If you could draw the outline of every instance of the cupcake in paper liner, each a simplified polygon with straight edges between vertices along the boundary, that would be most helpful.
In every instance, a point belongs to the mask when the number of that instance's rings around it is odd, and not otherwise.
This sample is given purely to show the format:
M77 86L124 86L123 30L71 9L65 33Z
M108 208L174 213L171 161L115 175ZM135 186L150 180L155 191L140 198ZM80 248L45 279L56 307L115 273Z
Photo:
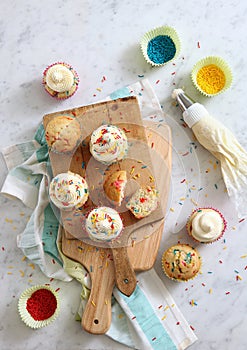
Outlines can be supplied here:
M43 84L46 91L53 97L60 99L66 99L72 96L77 91L79 82L79 78L77 72L69 64L62 62L57 62L47 67L43 73Z
M18 310L21 318L24 323L31 328L36 329L47 326L48 325L57 318L60 308L60 304L59 299L56 292L50 287L46 285L39 285L30 288L24 291L21 295L18 302Z
M78 120L74 116L66 115L59 115L54 117L50 120L46 126L45 131L45 135L46 141L50 149L51 150L56 153L73 153L79 144L81 140L81 126Z
M191 78L193 83L198 90L204 95L209 97L217 95L227 90L231 86L232 82L232 74L231 70L229 66L222 58L215 56L209 56L202 59L195 64L192 70L191 74Z
M212 243L222 238L227 226L226 220L220 211L216 209L209 207L211 208L198 208L193 211L190 216L187 222L186 228L189 235L196 241L202 243Z
M202 261L200 256L196 249L195 249L188 244L183 244L179 243L172 246L165 251L162 256L162 269L166 276L173 280L178 281L187 281L196 277L200 270Z
M153 66L162 66L167 63L177 58L180 51L180 46L181 46L179 37L175 29L171 27L167 26L162 26L157 28L153 29L146 33L144 35L141 40L141 49L144 56L145 60Z

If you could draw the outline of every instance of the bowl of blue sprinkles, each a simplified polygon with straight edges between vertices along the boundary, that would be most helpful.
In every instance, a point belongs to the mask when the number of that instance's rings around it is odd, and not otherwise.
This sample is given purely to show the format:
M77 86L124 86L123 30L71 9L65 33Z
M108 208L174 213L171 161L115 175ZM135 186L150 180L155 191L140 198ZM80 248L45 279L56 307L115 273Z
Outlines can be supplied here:
M144 56L147 62L153 66L162 66L171 61L175 59L178 55L180 51L180 46L181 46L179 37L175 29L171 27L167 26L163 26L153 29L146 33L144 35L141 40L141 49Z

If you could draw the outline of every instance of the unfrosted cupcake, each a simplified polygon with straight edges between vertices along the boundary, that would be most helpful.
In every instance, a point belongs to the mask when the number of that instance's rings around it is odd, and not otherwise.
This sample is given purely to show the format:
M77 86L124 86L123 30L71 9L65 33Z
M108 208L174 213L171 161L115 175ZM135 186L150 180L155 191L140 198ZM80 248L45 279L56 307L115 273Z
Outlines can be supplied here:
M69 64L62 62L58 62L51 65L46 68L43 74L43 84L45 89L52 97L56 97L58 99L65 99L71 97L76 91L78 87L79 82L79 78L76 72Z
M49 195L52 202L61 210L67 211L74 210L84 205L88 198L88 186L86 180L78 174L73 173L69 171L66 173L61 173L56 176L52 180L49 187Z
M200 270L201 266L201 258L198 253L194 248L187 244L180 244L180 243L170 247L164 252L162 258L162 267L165 274L170 278L174 280L181 281L186 281L193 278L197 275Z
M120 216L117 211L109 207L99 207L92 210L89 214L86 220L86 230L90 238L94 241L109 242L117 238L120 234L123 228L123 224Z
M64 153L73 151L79 143L81 136L81 130L80 123L74 117L67 115L58 115L50 120L47 125L45 131L45 135L46 141L51 150L58 153Z
M126 206L133 214L137 219L140 219L148 216L149 215L157 208L159 199L159 194L157 190L149 186L147 187L138 189L131 197Z
M124 190L127 183L127 174L125 170L119 170L109 175L106 179L103 185L104 190L106 195L108 198L119 206L120 206L124 197Z
M106 165L109 165L115 162L119 161L124 158L127 153L128 149L128 143L126 135L124 131L120 128L114 125L102 125L94 131L91 136L90 145L90 151L93 157L98 161Z
M24 291L21 295L18 302L18 310L22 320L28 326L34 329L40 328L46 326L56 319L59 313L60 307L59 299L56 291L55 291L50 287L46 285L39 285L30 288Z
M223 215L216 209L210 208L199 208L194 210L191 215L188 221L186 226L188 234L196 241L202 243L211 243L217 240L222 237L226 229L227 224L225 219Z

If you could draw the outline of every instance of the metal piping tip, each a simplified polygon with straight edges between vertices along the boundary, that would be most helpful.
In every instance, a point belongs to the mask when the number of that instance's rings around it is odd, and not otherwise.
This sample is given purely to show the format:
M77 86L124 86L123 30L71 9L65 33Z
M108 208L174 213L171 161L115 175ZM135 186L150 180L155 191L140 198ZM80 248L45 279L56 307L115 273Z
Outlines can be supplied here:
M182 111L183 112L189 108L189 107L195 103L190 97L186 95L182 89L174 89L172 94L172 98L176 99Z

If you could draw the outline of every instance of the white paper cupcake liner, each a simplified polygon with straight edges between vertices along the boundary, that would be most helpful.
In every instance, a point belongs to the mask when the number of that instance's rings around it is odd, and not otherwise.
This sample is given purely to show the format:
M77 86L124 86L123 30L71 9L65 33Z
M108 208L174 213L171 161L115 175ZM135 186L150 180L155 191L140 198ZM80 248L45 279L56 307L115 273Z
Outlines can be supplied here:
M60 309L60 302L56 291L55 291L50 287L46 285L38 285L33 287L32 287L24 291L21 295L18 302L18 310L21 318L24 323L29 327L35 329L41 328L46 326L52 322L56 319L59 313ZM42 290L40 289L45 289L51 292L54 296L56 300L57 304L55 311L50 317L44 320L38 321L40 320L35 320L28 311L27 308L27 302L35 291Z
M141 40L141 49L143 54L146 61L153 66L162 66L176 59L180 52L181 45L179 37L175 29L169 26L160 26L162 27L155 28L144 34L144 35ZM175 55L169 60L163 63L156 63L151 60L148 55L147 51L148 45L150 41L151 40L160 35L167 36L172 40L175 46L176 50Z

